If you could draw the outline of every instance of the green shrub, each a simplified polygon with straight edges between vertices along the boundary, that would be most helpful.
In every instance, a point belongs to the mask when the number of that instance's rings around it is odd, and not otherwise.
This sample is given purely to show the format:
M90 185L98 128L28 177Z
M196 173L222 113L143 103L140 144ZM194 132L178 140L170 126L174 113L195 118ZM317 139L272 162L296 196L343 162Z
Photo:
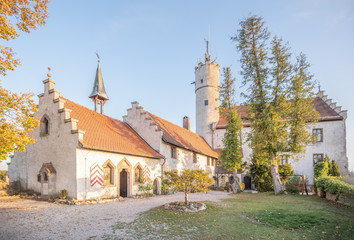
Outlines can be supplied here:
M250 167L250 172L254 183L257 190L261 192L265 192L272 191L274 190L273 185L271 173L270 166L260 163L253 159L253 162Z
M324 191L333 194L345 194L354 196L354 186L341 181L338 178L334 177L321 177L317 179L316 180L315 184L317 188L319 188Z
M294 184L290 184L286 186L286 192L293 194L299 194L299 189Z
M224 186L224 190L229 191L229 187L228 186Z
M146 196L151 196L153 195L150 191L154 189L154 188L153 184L149 183L148 183L144 185L139 185L138 188L139 191L143 191L143 195Z
M322 162L320 162L315 165L314 170L314 177L316 180L316 178L328 176L329 167L328 166L328 162L326 161Z
M338 164L335 160L332 160L329 166L329 171L328 173L330 176L339 177L341 176Z
M59 194L60 199L66 199L68 193L66 189L62 189Z
M286 186L288 185L299 184L303 184L303 181L301 177L297 176L294 176L292 177L286 181Z

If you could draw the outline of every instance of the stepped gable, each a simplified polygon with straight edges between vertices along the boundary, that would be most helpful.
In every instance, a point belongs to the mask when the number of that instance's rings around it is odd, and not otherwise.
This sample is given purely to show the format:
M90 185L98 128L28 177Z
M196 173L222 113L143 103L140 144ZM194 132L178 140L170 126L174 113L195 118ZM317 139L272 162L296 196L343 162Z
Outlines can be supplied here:
M331 101L332 100L327 99L327 96L323 96L323 92L321 90L322 94L318 94L318 97L315 98L312 103L319 114L320 115L318 121L319 121L342 120L346 118L346 112L344 109L342 112L341 107L336 106L336 104ZM245 128L250 126L250 121L245 119L247 118L246 110L247 106L237 106L237 110L243 120L243 124ZM220 119L216 126L219 129L226 128L227 124L227 121L225 117L224 118L220 111Z
M162 139L166 142L176 146L201 154L215 158L219 158L219 154L211 148L205 140L201 136L186 129L154 115L150 113L145 111L147 113L148 117L152 119L152 122L157 124L159 129L163 131Z
M96 150L100 150L132 155L137 156L141 156L153 158L163 158L163 156L151 148L128 124L118 120L98 113L62 97L59 97L65 101L65 109L71 109L70 116L71 117L77 120L77 128L82 131L84 131L83 139L80 140L81 147Z

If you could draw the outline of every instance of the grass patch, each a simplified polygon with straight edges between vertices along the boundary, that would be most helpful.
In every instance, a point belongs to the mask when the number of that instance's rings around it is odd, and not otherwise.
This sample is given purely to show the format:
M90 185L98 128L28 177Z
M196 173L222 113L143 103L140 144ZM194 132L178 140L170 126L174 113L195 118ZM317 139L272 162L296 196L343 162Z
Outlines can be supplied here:
M257 194L252 194L242 193L231 199L224 200L218 203L207 203L208 210L195 213L185 213L166 210L162 207L144 213L132 223L117 223L113 228L114 232L110 235L106 235L104 239L353 239L354 232L353 228L354 210L351 208L329 202L313 196L286 195L276 196L267 193Z

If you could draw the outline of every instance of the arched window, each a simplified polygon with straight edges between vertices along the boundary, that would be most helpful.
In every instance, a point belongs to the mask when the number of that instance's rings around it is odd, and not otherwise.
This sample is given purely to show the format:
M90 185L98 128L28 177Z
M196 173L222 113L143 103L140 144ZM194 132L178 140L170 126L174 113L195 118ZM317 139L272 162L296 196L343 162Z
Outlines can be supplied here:
M142 183L143 181L143 173L142 168L138 165L139 166L135 167L134 172L134 176L136 184L137 183Z
M45 115L44 115L41 120L40 125L40 136L44 136L49 135L49 118Z
M103 171L104 169L104 184L107 185L114 185L114 169L112 165L108 163L105 167L104 165Z

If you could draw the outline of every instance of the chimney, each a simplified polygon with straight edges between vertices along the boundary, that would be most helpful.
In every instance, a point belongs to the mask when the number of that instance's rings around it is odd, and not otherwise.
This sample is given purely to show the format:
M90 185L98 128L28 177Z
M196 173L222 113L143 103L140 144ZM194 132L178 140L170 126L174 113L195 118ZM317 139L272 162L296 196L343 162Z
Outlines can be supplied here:
M190 131L190 120L188 116L184 116L183 119L183 128L184 128Z

